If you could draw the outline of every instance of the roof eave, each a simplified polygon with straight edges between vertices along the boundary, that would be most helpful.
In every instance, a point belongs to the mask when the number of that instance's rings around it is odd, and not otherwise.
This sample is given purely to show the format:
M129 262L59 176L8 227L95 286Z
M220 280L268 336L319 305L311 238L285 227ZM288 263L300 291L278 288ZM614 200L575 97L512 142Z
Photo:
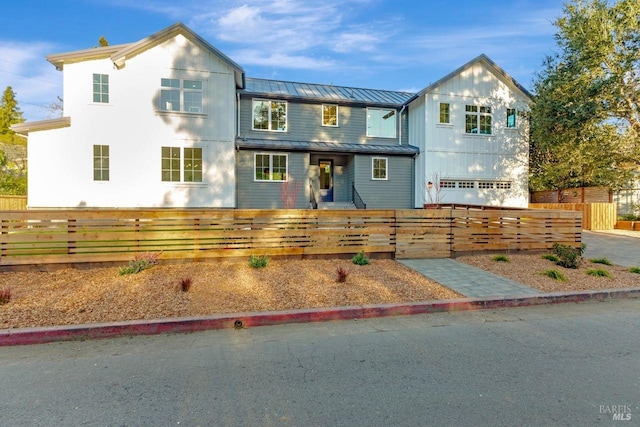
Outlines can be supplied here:
M63 128L71 126L71 117L60 117L60 118L45 120L29 122L25 122L17 124L11 125L11 130L17 134L26 137L32 132L42 131Z
M113 53L126 48L130 44L121 44L119 45L107 46L68 52L49 55L45 59L55 66L57 70L62 70L65 64L85 61L88 60L93 60L109 58Z

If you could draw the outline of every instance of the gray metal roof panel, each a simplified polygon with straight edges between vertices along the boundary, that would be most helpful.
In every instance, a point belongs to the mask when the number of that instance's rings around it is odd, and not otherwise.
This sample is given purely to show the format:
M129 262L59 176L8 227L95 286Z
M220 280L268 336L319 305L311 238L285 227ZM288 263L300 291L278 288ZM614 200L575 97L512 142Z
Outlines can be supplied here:
M279 150L296 151L310 151L321 152L344 153L378 154L397 155L408 155L412 156L419 153L419 148L411 145L385 145L350 143L305 141L272 140L260 139L237 139L236 144L239 149Z
M291 82L253 78L247 77L245 89L240 91L241 93L256 94L261 94L267 96L278 96L294 98L300 98L312 100L322 100L340 102L393 105L400 106L415 95L413 93L374 89L356 88L341 86L307 83Z

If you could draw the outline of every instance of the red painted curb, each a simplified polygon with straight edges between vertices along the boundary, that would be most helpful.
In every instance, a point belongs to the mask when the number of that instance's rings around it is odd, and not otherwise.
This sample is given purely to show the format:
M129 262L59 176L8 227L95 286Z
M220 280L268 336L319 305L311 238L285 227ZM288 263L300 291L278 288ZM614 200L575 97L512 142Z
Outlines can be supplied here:
M579 303L591 301L601 301L631 298L640 298L640 288L538 294L506 298L470 298L409 303L371 305L253 313L237 313L203 317L144 320L98 324L92 324L35 328L21 328L0 330L0 346L39 344L61 341L107 338L120 336L149 335L167 333L184 333L218 329L239 328L296 323L304 323L337 320L362 319L381 317L501 308L520 307L548 304Z

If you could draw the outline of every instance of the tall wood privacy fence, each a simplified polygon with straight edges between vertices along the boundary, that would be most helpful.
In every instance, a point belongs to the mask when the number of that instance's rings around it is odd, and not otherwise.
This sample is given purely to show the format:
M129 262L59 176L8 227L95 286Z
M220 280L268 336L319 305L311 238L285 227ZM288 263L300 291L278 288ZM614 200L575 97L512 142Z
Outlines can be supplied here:
M439 209L435 210L348 210L344 211L306 210L132 210L10 211L0 212L0 266L47 264L113 262L125 261L140 253L162 251L162 259L168 260L243 257L253 254L281 255L303 257L321 255L354 254L362 250L368 253L386 253L399 258L448 257L460 252L490 250L521 250L550 248L555 242L577 246L581 240L580 213L567 211L502 210L482 211Z
M617 219L617 205L614 203L532 203L528 206L533 209L546 209L561 210L578 211L582 212L582 228L586 230L609 230L614 229Z
M25 210L27 206L27 196L0 195L0 211L5 210Z
M579 188L572 188L561 190L555 190L539 191L531 193L530 198L530 203L609 203L613 202L612 192L609 187L583 187Z

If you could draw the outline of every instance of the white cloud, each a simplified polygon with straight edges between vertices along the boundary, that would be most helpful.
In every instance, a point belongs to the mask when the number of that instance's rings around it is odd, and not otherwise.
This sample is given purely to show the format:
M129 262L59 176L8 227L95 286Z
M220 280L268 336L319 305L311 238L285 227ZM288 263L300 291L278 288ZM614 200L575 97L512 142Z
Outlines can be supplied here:
M45 60L45 56L55 50L51 43L39 42L28 43L0 40L0 90L4 90L7 86L11 86L16 95L18 106L26 119L31 121L50 118L51 114L46 107L57 99L55 98L62 95L62 73L57 72L53 66Z

